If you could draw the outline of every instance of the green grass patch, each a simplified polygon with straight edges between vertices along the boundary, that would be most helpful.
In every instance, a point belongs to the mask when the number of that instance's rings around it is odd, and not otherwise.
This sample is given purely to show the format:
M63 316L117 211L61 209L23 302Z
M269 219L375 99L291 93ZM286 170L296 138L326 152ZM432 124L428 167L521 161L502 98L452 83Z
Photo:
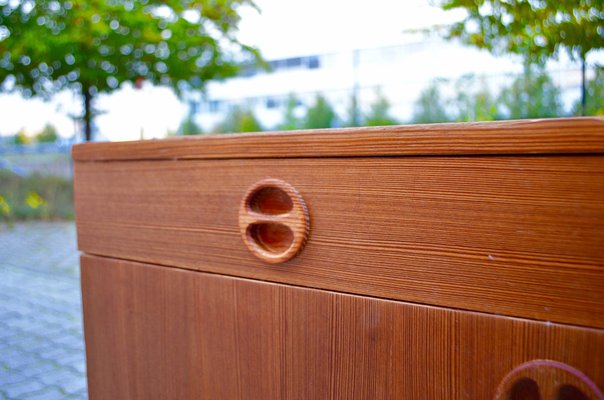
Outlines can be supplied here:
M54 176L46 176L35 173L25 177L18 176L8 171L0 170L0 221L7 222L26 220L68 220L74 218L73 195L73 184L70 179Z

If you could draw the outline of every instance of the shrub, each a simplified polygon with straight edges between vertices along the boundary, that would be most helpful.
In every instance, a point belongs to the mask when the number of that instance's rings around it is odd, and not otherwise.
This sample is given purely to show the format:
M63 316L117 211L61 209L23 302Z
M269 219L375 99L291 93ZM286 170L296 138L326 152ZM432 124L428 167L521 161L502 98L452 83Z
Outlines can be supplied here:
M0 221L27 220L41 219L46 220L69 219L74 218L73 203L73 192L72 181L61 177L51 176L44 176L36 174L25 177L18 176L8 171L0 170Z
M334 126L337 120L337 116L333 108L326 98L321 95L317 95L315 102L307 111L305 120L303 124L303 128L308 129L330 128Z
M258 132L263 131L263 128L251 109L235 106L230 111L224 120L217 125L212 131L216 133L231 133L254 132Z

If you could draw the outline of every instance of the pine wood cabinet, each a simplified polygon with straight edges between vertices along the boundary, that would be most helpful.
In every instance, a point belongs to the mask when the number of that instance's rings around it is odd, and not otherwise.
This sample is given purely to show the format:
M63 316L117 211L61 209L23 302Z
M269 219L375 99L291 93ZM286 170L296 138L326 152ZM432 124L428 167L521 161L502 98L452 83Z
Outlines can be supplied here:
M603 399L604 379L604 119L593 118L470 124L455 124L188 138L141 142L84 144L74 147L76 209L79 247L82 252L82 285L90 399Z

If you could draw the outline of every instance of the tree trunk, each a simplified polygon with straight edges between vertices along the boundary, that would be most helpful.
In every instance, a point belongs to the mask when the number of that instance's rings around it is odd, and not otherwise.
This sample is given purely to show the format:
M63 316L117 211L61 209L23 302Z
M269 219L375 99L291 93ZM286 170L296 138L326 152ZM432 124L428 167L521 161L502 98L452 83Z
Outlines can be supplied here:
M85 141L92 141L92 95L89 87L84 86L82 90L84 99L84 117L83 115L84 127Z
M586 56L582 54L581 59L581 114L582 116L586 116L587 110L586 100L587 95L586 90Z

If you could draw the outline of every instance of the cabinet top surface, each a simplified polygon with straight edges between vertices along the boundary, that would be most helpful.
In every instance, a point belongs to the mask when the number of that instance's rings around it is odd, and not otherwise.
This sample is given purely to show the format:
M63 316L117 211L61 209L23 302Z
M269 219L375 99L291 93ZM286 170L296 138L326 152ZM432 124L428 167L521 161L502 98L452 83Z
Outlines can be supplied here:
M77 161L192 159L282 158L319 157L464 155L497 154L593 154L604 153L604 117L590 117L486 122L351 128L227 135L211 135L140 141L103 143L86 143L73 146L73 158Z

